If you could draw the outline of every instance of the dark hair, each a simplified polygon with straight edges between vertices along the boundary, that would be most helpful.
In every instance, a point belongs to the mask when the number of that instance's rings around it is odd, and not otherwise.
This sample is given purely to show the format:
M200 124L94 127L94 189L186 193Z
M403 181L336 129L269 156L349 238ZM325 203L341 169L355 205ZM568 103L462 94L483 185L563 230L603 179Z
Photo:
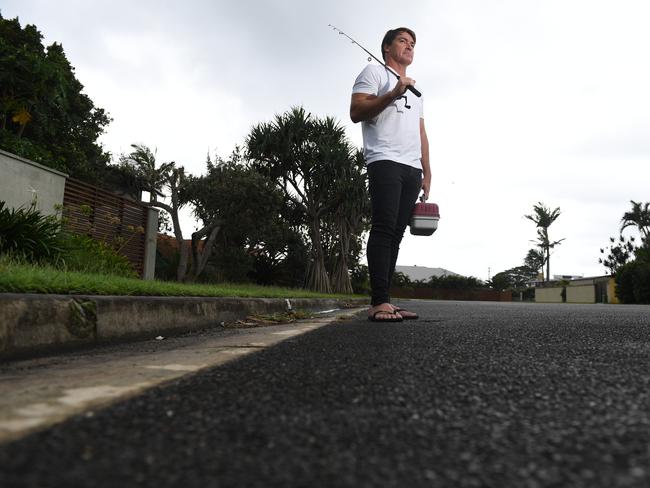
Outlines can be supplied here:
M403 32L407 33L412 37L414 42L416 41L416 37L415 33L411 29L404 27L398 27L398 28L387 31L382 41L381 46L381 50L382 58L385 60L384 46L390 45L394 40L397 36L399 34Z

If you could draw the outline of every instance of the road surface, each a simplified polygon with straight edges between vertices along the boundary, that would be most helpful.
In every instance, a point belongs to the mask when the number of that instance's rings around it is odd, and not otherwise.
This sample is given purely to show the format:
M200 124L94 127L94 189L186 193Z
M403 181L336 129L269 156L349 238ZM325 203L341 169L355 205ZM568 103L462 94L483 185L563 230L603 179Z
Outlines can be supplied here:
M367 322L364 312L308 330L269 347L262 347L233 361L187 372L184 376L144 389L104 408L94 408L47 429L0 444L0 484L4 487L225 486L394 487L431 486L468 487L650 487L650 307L630 306L421 301L402 302L421 315L421 319L392 325ZM2 390L39 368L32 362L20 362L2 366ZM112 350L126 362L147 352L142 344ZM187 341L209 343L213 336L197 334Z

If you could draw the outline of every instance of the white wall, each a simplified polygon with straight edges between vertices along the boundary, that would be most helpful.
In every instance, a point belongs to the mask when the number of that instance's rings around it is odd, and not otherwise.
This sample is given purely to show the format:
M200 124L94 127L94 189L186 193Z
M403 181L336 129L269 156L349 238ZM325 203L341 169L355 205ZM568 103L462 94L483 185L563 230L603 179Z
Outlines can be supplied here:
M55 206L63 203L66 175L60 172L4 151L0 150L0 201L5 201L7 206L11 208L23 207L29 207L33 200L36 199L36 207L42 214L51 215L56 213Z
M547 287L549 288L535 287L535 302L542 303L562 303L562 287Z
M595 296L595 284L588 285L568 286L566 290L567 292L567 303L596 303Z

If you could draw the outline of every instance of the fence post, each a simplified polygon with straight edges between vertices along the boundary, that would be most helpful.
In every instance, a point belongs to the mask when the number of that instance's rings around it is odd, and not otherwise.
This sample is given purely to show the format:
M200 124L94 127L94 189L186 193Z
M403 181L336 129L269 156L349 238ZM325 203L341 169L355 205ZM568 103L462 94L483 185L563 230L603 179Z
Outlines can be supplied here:
M149 280L154 279L155 275L156 249L157 244L158 224L159 211L154 208L148 208L147 213L147 222L145 232L145 247L143 273L142 279Z

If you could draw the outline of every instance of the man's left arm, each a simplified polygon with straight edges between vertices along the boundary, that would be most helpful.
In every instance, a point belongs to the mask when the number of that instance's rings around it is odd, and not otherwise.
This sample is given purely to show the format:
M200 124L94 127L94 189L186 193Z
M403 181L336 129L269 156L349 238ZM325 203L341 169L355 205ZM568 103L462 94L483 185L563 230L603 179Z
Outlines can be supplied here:
M421 150L421 161L423 174L422 189L424 193L424 200L426 201L429 196L431 181L431 172L429 158L429 144L424 123L424 119L420 117L420 128Z

